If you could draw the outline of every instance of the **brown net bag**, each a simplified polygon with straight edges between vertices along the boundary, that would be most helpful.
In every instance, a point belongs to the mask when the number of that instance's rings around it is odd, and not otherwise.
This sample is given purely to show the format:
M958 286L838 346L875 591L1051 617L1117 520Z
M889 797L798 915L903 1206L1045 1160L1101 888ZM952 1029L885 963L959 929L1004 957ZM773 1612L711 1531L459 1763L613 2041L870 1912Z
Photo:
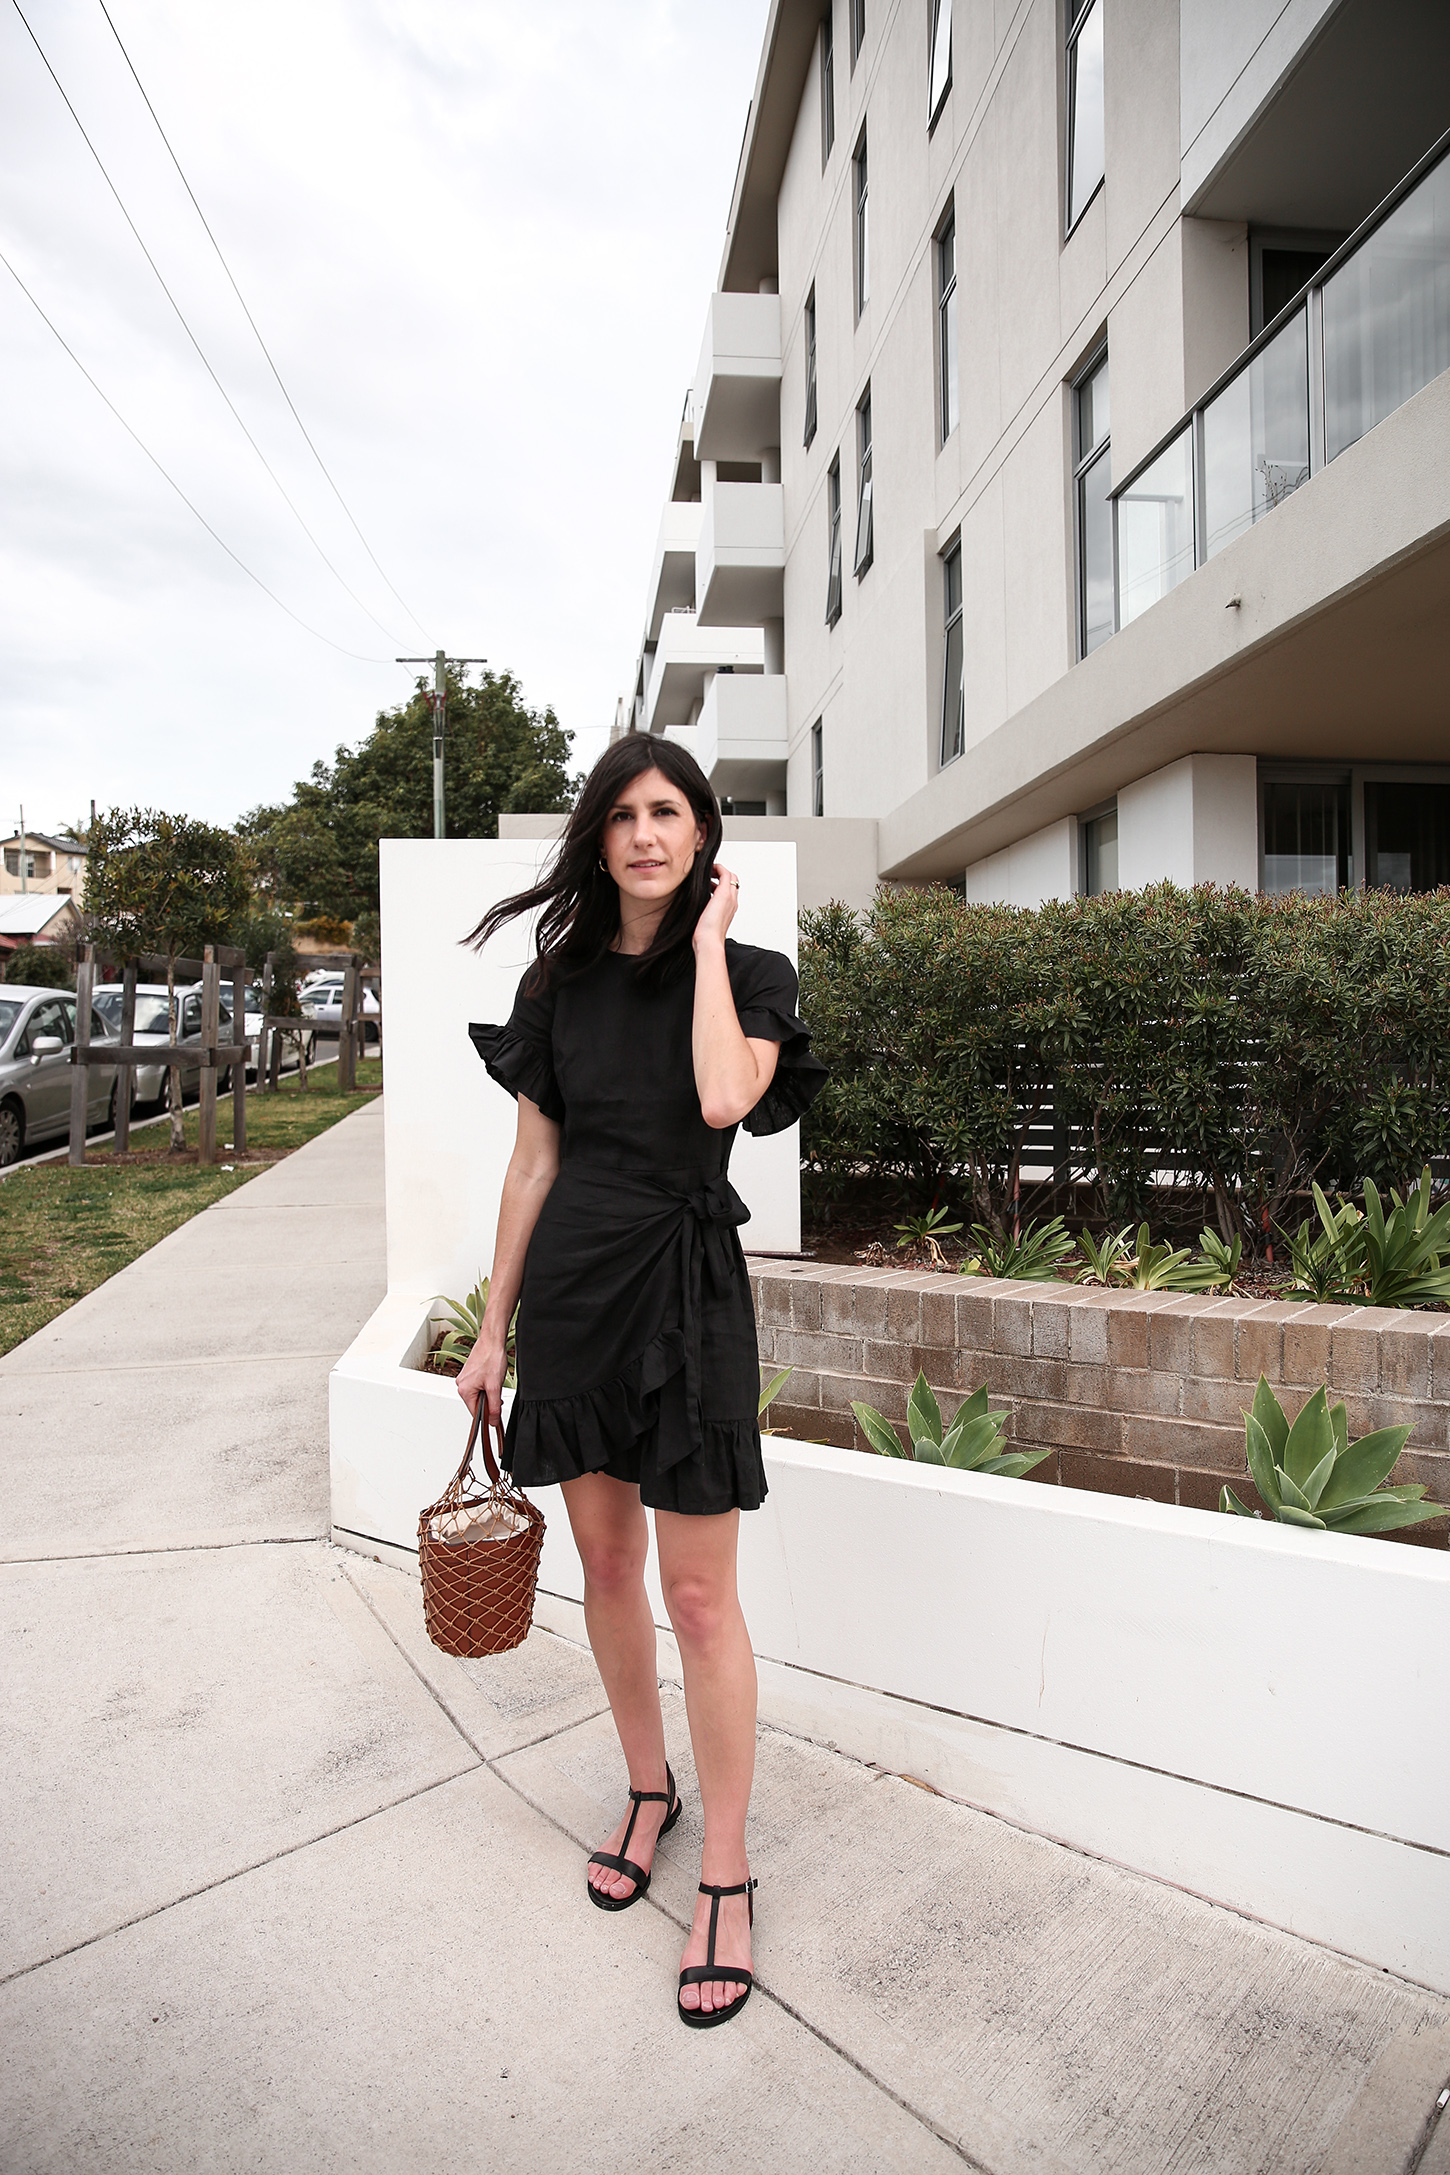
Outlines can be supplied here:
M501 1471L483 1425L485 1401L480 1397L462 1464L442 1496L420 1514L418 1537L427 1633L434 1645L451 1656L474 1658L508 1651L522 1644L530 1631L545 1522L542 1514ZM489 1485L481 1494L472 1469L474 1451L481 1438ZM495 1423L500 1458L503 1452L502 1428Z

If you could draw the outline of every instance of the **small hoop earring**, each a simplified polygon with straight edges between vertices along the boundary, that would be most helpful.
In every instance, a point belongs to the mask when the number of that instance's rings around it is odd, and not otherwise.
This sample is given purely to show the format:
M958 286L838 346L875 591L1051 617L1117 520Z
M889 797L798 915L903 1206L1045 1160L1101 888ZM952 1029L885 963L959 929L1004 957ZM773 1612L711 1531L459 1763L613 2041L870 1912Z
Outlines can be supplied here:
M601 849L598 861L598 865L601 871L608 873L606 859Z

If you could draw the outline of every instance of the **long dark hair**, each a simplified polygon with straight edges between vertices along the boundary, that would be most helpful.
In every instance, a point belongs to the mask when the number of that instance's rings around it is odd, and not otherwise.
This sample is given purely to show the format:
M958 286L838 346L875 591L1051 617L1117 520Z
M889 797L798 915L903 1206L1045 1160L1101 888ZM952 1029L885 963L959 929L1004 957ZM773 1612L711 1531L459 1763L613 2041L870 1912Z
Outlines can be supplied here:
M618 887L601 863L602 837L607 817L626 787L646 771L657 768L684 797L707 835L688 876L674 893L651 946L638 958L639 979L662 984L686 964L695 926L710 897L712 871L723 838L718 799L695 759L678 743L643 734L631 734L610 745L588 775L555 854L536 885L492 906L464 941L479 950L512 919L540 908L535 934L538 973L545 983L568 980L592 967L611 947L621 927Z

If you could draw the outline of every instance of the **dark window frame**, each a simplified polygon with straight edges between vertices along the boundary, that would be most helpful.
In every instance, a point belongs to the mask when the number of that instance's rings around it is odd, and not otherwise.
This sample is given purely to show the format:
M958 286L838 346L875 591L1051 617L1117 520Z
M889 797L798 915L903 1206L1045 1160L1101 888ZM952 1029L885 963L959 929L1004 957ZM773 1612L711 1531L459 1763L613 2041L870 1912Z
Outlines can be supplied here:
M960 418L959 328L954 199L934 235L937 279L939 414L939 444L945 446Z
M1074 607L1076 652L1079 663L1116 632L1116 568L1109 567L1109 579L1114 600L1114 626L1090 647L1087 640L1087 565L1085 547L1085 504L1084 485L1098 462L1105 462L1111 480L1111 427L1084 450L1082 439L1083 395L1100 369L1109 363L1108 343L1104 339L1072 381L1072 479L1075 556Z
M817 330L816 296L813 282L806 299L803 314L806 378L804 430L803 445L809 449L817 432L818 421Z
M866 30L866 0L848 0L850 65L852 72L864 44Z
M1106 0L1067 0L1065 107L1064 240L1071 236L1105 185L1106 173L1106 147L1104 141L1103 170L1073 213L1073 191L1078 113L1078 48L1084 31L1095 14L1106 7Z
M811 749L811 777L812 817L823 817L824 810L823 721L818 719L811 729L810 743Z
M869 234L869 167L867 129L864 122L852 156L852 186L855 314L858 324L869 302L870 296Z
M839 452L834 456L827 475L827 498L829 525L828 564L828 589L826 607L826 624L832 628L839 620L843 611L842 527L840 457Z
M953 64L953 35L952 0L929 0L927 57L928 63L928 132L933 131L952 88ZM946 44L944 71L938 87L936 67L938 42L944 24Z
M856 540L853 558L853 573L858 580L864 577L874 560L874 502L871 386L868 382L856 409L858 503Z
M828 164L834 145L836 133L834 82L834 43L833 24L834 0L823 18L820 67L822 148L822 170Z
M964 587L961 538L959 534L942 554L944 617L942 689L940 711L939 768L943 769L965 754L964 601ZM952 695L954 650L956 659L956 716L951 721L951 746L948 745L949 708Z

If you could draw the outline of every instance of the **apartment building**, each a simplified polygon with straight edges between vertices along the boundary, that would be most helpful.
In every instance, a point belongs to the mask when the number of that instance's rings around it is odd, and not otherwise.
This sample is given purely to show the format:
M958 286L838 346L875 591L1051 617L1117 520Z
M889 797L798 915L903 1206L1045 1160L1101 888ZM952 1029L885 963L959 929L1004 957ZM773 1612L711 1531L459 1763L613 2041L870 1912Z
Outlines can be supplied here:
M88 849L83 841L70 835L54 836L27 830L0 841L0 897L29 892L72 895L78 904L83 900Z
M839 0L772 0L718 283L680 425L634 686L615 728L688 738L734 816L871 830L880 878L952 880L971 897L1022 903L1168 878L1283 889L1450 881L1450 11L1441 0Z

